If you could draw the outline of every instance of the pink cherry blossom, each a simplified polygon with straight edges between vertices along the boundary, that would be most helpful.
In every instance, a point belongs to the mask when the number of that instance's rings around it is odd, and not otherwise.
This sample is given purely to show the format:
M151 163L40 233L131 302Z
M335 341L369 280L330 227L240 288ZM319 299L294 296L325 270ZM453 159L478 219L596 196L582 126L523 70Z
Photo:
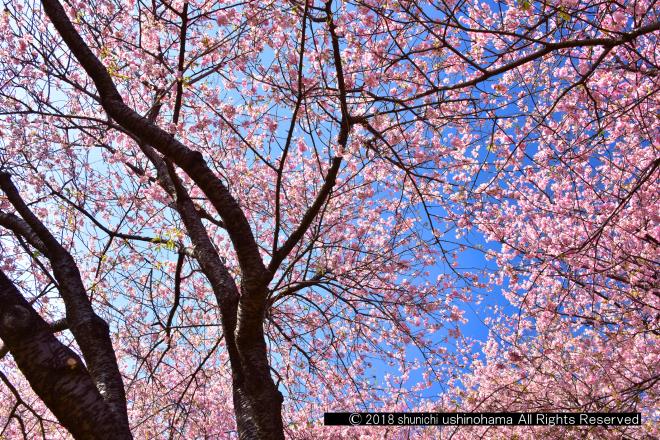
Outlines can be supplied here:
M0 19L0 348L0 435L9 438L445 438L656 438L660 355L658 340L659 146L658 4L646 0L618 4L585 0L464 2L182 0L169 2L20 0L7 3ZM325 427L323 411L419 411L642 412L645 424L625 427Z

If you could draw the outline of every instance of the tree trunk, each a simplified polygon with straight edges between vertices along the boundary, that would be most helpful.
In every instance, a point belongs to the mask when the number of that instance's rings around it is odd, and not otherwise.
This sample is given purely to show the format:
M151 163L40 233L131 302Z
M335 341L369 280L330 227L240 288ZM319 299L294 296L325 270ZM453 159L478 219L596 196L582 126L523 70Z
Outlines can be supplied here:
M59 421L77 440L115 440L132 439L131 434L111 409L100 393L80 357L56 338L47 323L39 316L2 271L0 271L0 336L23 374L33 389Z
M263 327L264 310L266 299L266 285L271 276L270 272L265 268L248 222L238 203L229 192L227 188L207 165L200 153L187 147L170 134L126 105L105 67L89 48L72 24L58 0L42 0L45 12L70 50L94 82L101 98L101 104L110 116L145 145L152 147L187 173L204 193L221 216L236 253L241 271L243 284L240 299L235 285L214 249L197 215L187 219L182 215L191 238L196 246L203 244L196 252L196 257L210 281L222 310L223 326L232 369L234 388L234 400L240 439L284 439L281 411L283 398L271 378ZM171 176L178 198L182 193L175 176ZM179 212L191 211L189 205Z
M231 321L225 331L234 336L227 340L228 348L230 343L235 347L230 352L230 358L232 365L234 392L234 404L240 439L271 439L275 440L284 439L284 434L282 418L282 409L283 397L272 380L263 327L263 313L259 316L251 316L247 319L241 318L242 305L237 305L233 312Z

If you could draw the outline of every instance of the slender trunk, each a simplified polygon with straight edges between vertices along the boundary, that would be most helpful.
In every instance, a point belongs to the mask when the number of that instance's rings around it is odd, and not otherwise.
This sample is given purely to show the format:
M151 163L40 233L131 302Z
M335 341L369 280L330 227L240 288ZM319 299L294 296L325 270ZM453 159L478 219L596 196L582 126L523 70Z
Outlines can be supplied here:
M226 346L231 366L234 410L240 439L284 439L281 411L282 407L282 396L271 379L263 327L263 304L247 315L257 317L250 320L248 327L255 330L243 331L241 343L237 343L237 330L240 295L235 282L220 258L210 239L194 204L172 165L157 154L149 144L139 144L142 150L156 168L158 179L161 185L173 198L178 211L194 246L196 258L203 272L209 281L219 306ZM265 297L265 291L260 291L261 297ZM248 323L247 317L241 322Z
M284 439L282 416L282 409L283 397L271 377L267 354L267 350L262 323L258 323L257 327L248 332L238 332L237 343L242 373L242 382L238 387L238 391L242 395L236 415L247 419L257 427L256 436L252 433L239 433L240 439Z
M232 368L234 405L240 439L271 439L275 440L284 439L282 415L282 407L283 397L271 377L267 353L267 348L263 331L263 319L250 319L250 325L246 326L244 320L239 323L241 309L238 301L230 304L231 309L223 307L223 325L226 335L232 335L226 339Z
M235 250L241 271L243 283L240 300L233 281L220 261L205 231L198 235L187 228L194 242L196 234L207 248L197 250L198 261L209 279L223 311L222 318L233 374L235 405L240 437L244 439L280 439L284 438L281 411L283 399L271 377L263 328L266 280L272 274L264 266L249 223L240 206L223 183L206 164L201 153L187 147L170 134L126 105L104 65L93 53L78 33L58 0L41 0L44 10L68 47L94 82L101 98L101 104L111 118L145 144L152 147L187 173L204 193L220 215ZM204 230L197 214L196 221L189 224L195 229Z

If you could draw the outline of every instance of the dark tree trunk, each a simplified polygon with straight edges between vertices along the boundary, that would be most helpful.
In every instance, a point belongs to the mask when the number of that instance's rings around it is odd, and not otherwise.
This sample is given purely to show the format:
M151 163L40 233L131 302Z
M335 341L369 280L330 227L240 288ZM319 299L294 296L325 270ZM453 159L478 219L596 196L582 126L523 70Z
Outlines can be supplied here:
M241 438L250 439L284 439L282 417L281 417L283 398L272 379L267 354L267 349L261 321L248 331L237 331L237 344L241 370L240 379L236 392L240 394L239 407L237 415L256 425L257 430L256 436L246 432Z
M108 115L140 141L145 152L152 147L168 161L172 162L185 171L205 194L220 215L236 252L241 271L242 283L240 297L233 280L220 260L193 206L172 170L168 171L169 179L161 180L175 195L178 210L196 247L196 257L209 280L220 305L222 320L233 376L235 410L240 439L284 439L281 411L283 399L270 374L263 324L266 296L266 286L273 273L265 268L249 224L242 210L227 188L208 166L199 152L192 150L148 119L126 106L106 68L89 48L75 29L58 0L42 0L45 12L70 50L94 82L101 98L101 103ZM160 169L159 178L164 176L162 164L153 163Z
M95 313L84 286L76 263L72 257L28 207L11 180L9 173L0 173L0 187L23 220L13 222L13 227L24 230L22 234L48 257L61 296L65 304L68 327L79 346L88 368L88 373L107 406L106 410L110 413L118 427L116 431L130 434L123 381L119 370L107 323ZM14 215L4 214L0 220L12 227L10 218Z
M59 421L78 440L113 440L132 439L131 434L117 418L100 393L80 357L69 348L57 340L48 324L39 316L2 271L0 271L0 336L20 369L33 389Z
M172 165L162 158L150 145L141 143L140 147L156 169L159 183L172 197L194 247L194 255L210 283L219 307L225 341L232 373L233 402L239 436L242 439L284 439L281 413L283 398L271 378L262 324L263 320L263 305L257 308L252 314L256 318L251 319L247 327L253 326L258 330L252 335L244 331L249 336L237 344L237 327L240 296L236 284L215 249L202 222L198 211ZM259 297L265 297L265 291L261 291Z

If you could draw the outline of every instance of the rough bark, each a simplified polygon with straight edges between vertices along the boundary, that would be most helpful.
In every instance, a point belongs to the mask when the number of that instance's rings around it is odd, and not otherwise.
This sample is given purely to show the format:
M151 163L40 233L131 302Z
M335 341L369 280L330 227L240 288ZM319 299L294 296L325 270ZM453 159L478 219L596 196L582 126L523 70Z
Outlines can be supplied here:
M177 208L196 247L195 254L211 284L220 304L225 335L232 368L236 414L241 438L258 438L279 439L284 437L281 413L283 397L272 380L263 326L267 294L267 286L279 264L301 238L328 195L341 161L336 159L318 198L305 216L305 220L277 254L275 267L265 268L249 224L242 210L227 188L208 166L200 153L187 147L152 121L140 115L125 104L106 68L85 43L72 24L58 0L42 0L45 12L70 50L95 84L99 94L102 107L121 127L141 142L145 152L160 170L161 183L174 190ZM240 295L233 280L219 258L195 209L182 188L173 169L167 171L168 178L163 179L165 175L156 152L185 171L203 192L219 214L235 249L241 271L241 284ZM343 136L343 146L347 135L348 120L344 111Z
M194 254L203 272L209 281L220 309L223 330L232 373L233 398L239 438L244 439L256 439L260 438L277 439L283 438L283 427L281 415L282 396L273 382L270 373L263 330L239 349L236 339L237 320L240 296L239 291L232 277L216 251L198 212L188 193L177 175L173 166L169 164L148 145L141 145L142 150L156 168L159 183L172 197L194 247ZM261 339L261 353L250 354L255 340L257 342ZM260 320L250 324L262 327L263 316ZM255 358L260 362L250 362ZM245 351L249 356L240 354Z
M70 431L74 438L82 440L119 439L130 438L123 427L118 424L113 413L104 399L79 356L55 337L49 324L42 319L20 293L6 275L0 270L0 335L19 368L29 382L32 388L64 427Z
M108 324L94 312L88 297L77 266L72 257L32 212L25 203L7 173L0 173L0 187L24 222L15 221L11 224L8 220L15 220L15 216L5 215L1 219L9 226L14 226L14 232L21 234L21 230L28 241L41 248L50 261L52 270L65 306L67 322L89 368L89 373L102 397L107 404L105 410L115 420L116 428L115 439L132 438L128 422L125 393L121 376L110 337Z

